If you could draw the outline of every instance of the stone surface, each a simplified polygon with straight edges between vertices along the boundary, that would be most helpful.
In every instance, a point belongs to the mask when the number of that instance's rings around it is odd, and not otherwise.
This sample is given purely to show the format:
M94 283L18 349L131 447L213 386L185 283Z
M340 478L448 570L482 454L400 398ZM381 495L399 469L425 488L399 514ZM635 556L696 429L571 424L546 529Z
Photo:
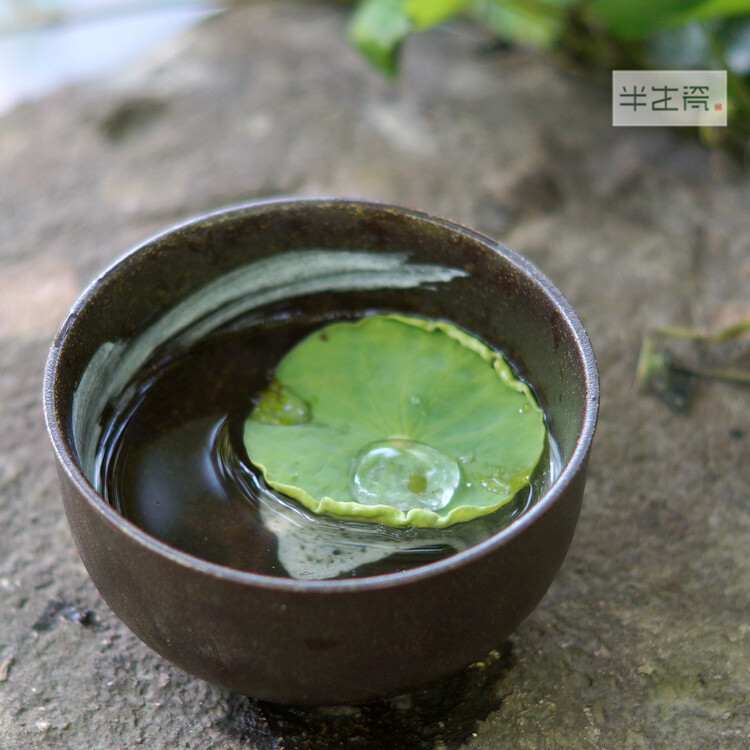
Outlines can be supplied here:
M0 301L0 746L11 748L380 748L747 748L750 740L749 392L723 383L703 384L689 413L676 414L632 385L643 330L667 322L709 325L733 318L750 307L750 179L739 167L666 129L612 129L608 90L569 75L527 51L494 51L483 34L459 24L408 41L402 80L392 85L370 70L345 44L345 10L335 5L283 1L243 5L180 38L117 77L64 90L0 118ZM77 556L63 516L40 406L41 370L54 330L81 287L130 245L162 227L204 210L253 197L289 193L359 196L402 203L457 219L499 237L537 263L572 301L592 336L602 375L602 407L584 510L570 555L547 597L514 636L484 661L428 691L363 707L308 710L275 707L232 696L190 677L153 654L122 626L99 597Z

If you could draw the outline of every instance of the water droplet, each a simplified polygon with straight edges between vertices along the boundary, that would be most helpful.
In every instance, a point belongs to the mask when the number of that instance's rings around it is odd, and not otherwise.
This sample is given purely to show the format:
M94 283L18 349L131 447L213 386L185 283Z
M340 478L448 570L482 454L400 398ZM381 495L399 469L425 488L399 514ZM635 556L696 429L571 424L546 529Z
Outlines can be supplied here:
M291 390L279 382L274 380L269 385L261 394L256 405L251 414L251 419L266 424L281 425L285 426L308 423L311 419L311 410L310 405Z
M406 512L414 508L423 508L435 511L442 509L450 502L461 481L460 469L456 461L431 446L404 438L392 438L373 443L365 447L353 460L349 481L350 494L355 501L367 505L387 504Z
M414 405L419 405L421 404L421 400L418 396L412 395L410 398L410 402Z
M518 411L520 414L524 414L529 412L531 408L530 403L526 402L520 407L519 407Z
M494 494L508 494L510 491L510 485L505 480L505 476L501 470L497 470L491 475L481 479L480 483L483 489Z
M459 456L458 460L460 464L466 464L472 462L475 458L475 454L472 452L468 452L467 454Z

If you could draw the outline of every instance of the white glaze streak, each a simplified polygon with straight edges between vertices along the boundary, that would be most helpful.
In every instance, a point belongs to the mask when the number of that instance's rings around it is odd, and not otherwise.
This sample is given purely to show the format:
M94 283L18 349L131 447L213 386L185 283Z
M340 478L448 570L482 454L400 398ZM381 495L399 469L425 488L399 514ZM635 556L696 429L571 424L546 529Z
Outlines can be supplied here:
M383 254L351 251L306 250L292 251L245 265L209 283L172 308L136 338L103 343L89 362L75 391L72 412L73 434L82 469L87 478L96 486L98 481L96 455L102 431L101 416L106 406L111 403L116 407L128 404L133 394L132 379L158 347L171 340L181 347L187 346L237 316L274 302L317 292L367 290L393 288L404 289L435 283L445 283L467 274L463 270L429 264L409 264L407 254Z

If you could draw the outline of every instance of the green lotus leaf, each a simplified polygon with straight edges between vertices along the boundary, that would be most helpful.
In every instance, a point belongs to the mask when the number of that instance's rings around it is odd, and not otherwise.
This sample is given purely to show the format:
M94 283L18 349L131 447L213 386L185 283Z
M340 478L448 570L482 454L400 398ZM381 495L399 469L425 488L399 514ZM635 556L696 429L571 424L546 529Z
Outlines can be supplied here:
M352 322L337 322L318 329L290 350L279 363L272 384L261 393L244 426L244 443L249 458L270 487L299 501L312 512L394 526L442 527L494 512L528 484L547 440L543 414L528 386L516 377L502 355L449 322L392 314L377 314Z

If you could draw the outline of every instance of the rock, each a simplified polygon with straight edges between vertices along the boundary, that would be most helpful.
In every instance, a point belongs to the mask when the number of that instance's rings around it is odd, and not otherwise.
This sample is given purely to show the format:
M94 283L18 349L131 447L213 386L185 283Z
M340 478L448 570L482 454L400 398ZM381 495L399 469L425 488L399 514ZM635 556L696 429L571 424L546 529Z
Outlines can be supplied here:
M612 128L608 91L559 71L550 61L520 49L488 48L486 35L458 23L406 41L402 79L390 84L367 66L345 43L347 8L327 3L266 0L232 8L115 77L69 88L18 108L0 120L0 208L0 295L4 304L0 332L0 525L0 746L203 748L266 748L367 747L373 740L414 748L745 748L750 726L750 664L748 518L750 393L720 383L705 386L688 413L679 416L632 386L643 330L666 322L708 326L749 305L750 181L739 168L672 131ZM402 203L467 223L503 240L541 266L571 300L592 336L601 369L603 397L584 510L570 555L549 593L495 659L407 699L365 707L301 711L242 701L187 675L149 651L108 611L79 562L63 516L39 399L43 363L56 325L80 288L128 247L161 228L203 210L259 196L288 193L342 195ZM36 626L51 601L61 603L48 628ZM392 733L373 735L375 723Z

